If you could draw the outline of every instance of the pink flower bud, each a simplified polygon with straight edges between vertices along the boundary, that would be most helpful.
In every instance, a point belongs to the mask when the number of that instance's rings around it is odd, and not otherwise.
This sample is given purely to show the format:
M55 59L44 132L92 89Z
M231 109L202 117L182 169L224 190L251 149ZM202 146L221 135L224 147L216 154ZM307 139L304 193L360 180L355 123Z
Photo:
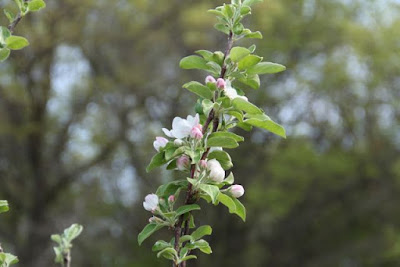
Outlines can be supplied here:
M174 195L170 195L168 198L168 202L173 203L171 202L175 202L175 196Z
M207 168L207 161L205 160L200 160L199 164L201 168Z
M216 81L214 77L210 75L208 75L205 80L206 85L208 83L216 83Z
M202 139L203 135L202 130L202 126L199 124L198 124L191 129L191 134L190 132L191 137L199 140Z
M144 209L149 211L154 212L157 208L159 204L159 199L157 195L155 194L150 194L145 197L145 202L144 200L143 205Z
M221 78L218 78L217 81L216 86L217 84L217 88L223 90L225 87L225 80Z
M239 198L244 195L245 190L244 190L243 186L235 184L236 185L232 185L228 190L231 194L233 197L238 198Z
M188 156L186 155L184 155L180 157L177 160L177 168L182 171L187 170L190 166L190 160Z
M168 140L166 138L162 137L156 137L156 139L153 143L154 148L158 151L161 150L159 149L165 147L168 142Z

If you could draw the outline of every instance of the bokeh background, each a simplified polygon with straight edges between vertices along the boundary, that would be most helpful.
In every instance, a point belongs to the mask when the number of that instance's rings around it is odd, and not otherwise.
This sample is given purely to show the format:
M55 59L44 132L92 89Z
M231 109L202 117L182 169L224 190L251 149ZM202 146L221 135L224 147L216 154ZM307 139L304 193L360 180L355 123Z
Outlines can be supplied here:
M46 10L27 16L17 28L16 34L26 36L32 44L26 49L12 53L11 58L0 66L0 198L10 201L11 210L0 217L0 239L4 249L21 257L19 266L37 267L54 266L52 246L49 236L76 222L84 225L85 229L73 248L73 266L119 266L144 267L170 266L168 262L155 257L150 248L155 240L170 235L159 233L139 248L136 237L151 215L142 208L143 197L174 176L160 169L147 174L145 167L154 153L152 142L155 136L162 134L161 127L170 127L173 116L193 114L194 96L180 87L189 80L203 81L206 72L179 70L179 59L199 49L224 50L226 37L213 29L215 17L205 12L224 1L196 0L123 0L119 1L71 0L48 1ZM248 141L232 152L235 177L247 189L243 200L248 210L248 221L244 223L221 207L206 207L197 218L197 225L208 223L214 227L214 234L209 240L214 252L190 263L190 267L219 266L223 267L316 266L400 266L400 2L391 0L266 0L254 8L252 17L245 20L247 26L264 34L264 39L255 41L259 55L267 60L287 65L285 73L263 77L261 89L246 92L250 100L260 106L275 120L285 126L289 137L285 140L263 131L241 132ZM3 0L0 7L13 3Z

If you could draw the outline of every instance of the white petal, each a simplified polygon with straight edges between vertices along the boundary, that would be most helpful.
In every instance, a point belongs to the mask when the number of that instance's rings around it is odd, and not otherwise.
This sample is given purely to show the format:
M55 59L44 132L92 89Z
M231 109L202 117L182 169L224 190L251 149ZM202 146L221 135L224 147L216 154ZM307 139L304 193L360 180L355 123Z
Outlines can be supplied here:
M173 138L171 137L173 137L171 131L165 128L162 128L162 130L166 136Z

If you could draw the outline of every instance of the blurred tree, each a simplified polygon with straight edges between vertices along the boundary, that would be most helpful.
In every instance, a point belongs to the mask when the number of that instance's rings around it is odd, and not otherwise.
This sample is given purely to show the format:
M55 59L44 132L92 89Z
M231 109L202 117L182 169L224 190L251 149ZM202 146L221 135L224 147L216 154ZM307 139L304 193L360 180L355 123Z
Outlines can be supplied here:
M210 50L223 49L224 37L211 30L214 18L204 11L223 1L93 1L58 0L48 3L42 14L30 17L16 29L30 40L32 46L22 51L13 53L8 61L0 66L0 198L9 200L11 210L0 220L0 239L8 250L20 256L22 266L49 266L53 259L49 236L74 222L85 225L85 231L75 245L74 262L75 266L165 266L165 261L155 261L148 248L138 248L135 236L144 224L145 214L141 206L142 196L156 189L157 179L171 179L162 171L146 174L144 168L151 156L151 142L163 126L168 126L174 116L185 114L194 99L179 87L190 78L204 79L204 73L179 71L179 59L197 49L205 47ZM287 0L277 1L267 0L256 8L251 24L266 36L257 46L264 58L287 65L288 72L263 79L261 89L250 94L251 101L264 105L266 112L279 119L288 130L289 140L281 141L261 131L243 134L253 142L234 153L235 175L247 189L244 200L248 208L248 222L244 224L232 217L219 216L218 209L207 210L216 234L211 242L214 253L212 257L199 259L193 266L397 266L400 260L400 216L396 213L400 187L399 84L399 3L394 1Z

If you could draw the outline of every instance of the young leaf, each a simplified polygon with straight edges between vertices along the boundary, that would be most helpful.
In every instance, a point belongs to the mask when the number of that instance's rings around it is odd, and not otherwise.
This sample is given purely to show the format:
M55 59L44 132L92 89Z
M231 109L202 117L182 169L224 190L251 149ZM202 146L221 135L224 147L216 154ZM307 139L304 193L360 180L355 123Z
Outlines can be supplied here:
M204 98L206 99L210 99L213 97L213 93L212 92L208 87L203 85L200 83L195 81L191 81L191 82L184 84L183 87L199 96Z
M201 238L206 235L211 235L212 233L212 228L208 225L203 225L205 226L201 226L191 234L194 240L197 240Z
M261 120L256 118L252 118L245 120L244 123L261 128L269 131L284 138L286 138L286 136L285 129L280 125L268 118L268 119Z
M250 52L247 48L241 47L234 47L231 49L230 56L230 57L233 62L237 62L241 60L243 58L250 54Z
M199 187L204 193L211 197L212 203L215 204L217 200L218 196L218 195L220 192L218 187L214 185L202 184L200 184Z
M211 247L210 247L208 242L202 239L200 240L199 240L195 242L194 243L195 248L196 248L200 249L203 253L207 254L211 254L212 252Z
M193 255L189 255L187 256L186 256L180 259L179 262L179 263L192 259L197 259L197 256Z
M261 62L249 68L247 71L248 74L271 74L280 72L285 70L286 68L286 67L280 64L269 62Z
M226 34L229 34L229 30L230 31L228 27L226 25L221 23L218 23L214 25L214 28Z
M169 247L173 247L172 246L171 244L166 242L162 240L157 241L154 245L153 244L152 251L156 252L154 251L159 251Z
M19 50L29 45L29 43L27 39L23 37L17 36L11 36L6 39L6 44L7 48L11 49L12 50Z
M15 18L15 15L10 11L6 9L3 10L3 11L5 15L11 24L11 21L12 23Z
M208 155L208 159L217 159L221 165L221 167L225 170L227 170L233 167L233 166L230 155L226 152L217 150L212 152Z
M226 195L221 193L218 197L219 202L226 206L229 210L229 214L230 212L231 214L236 212L236 205L232 198Z
M0 253L0 261L1 267L9 267L10 265L18 263L19 261L17 257L9 253Z
M157 255L158 258L162 256L167 259L170 260L174 260L178 258L178 256L176 250L173 248L165 248L164 250L160 251Z
M6 40L11 36L11 32L5 27L4 26L0 26L0 44L4 46L5 44L6 46Z
M213 132L209 137L209 138L220 137L227 138L231 138L238 142L240 142L244 141L244 139L243 137L231 132Z
M261 33L262 32L257 31L255 32L251 32L244 35L244 37L249 38L258 39L262 39L263 37Z
M78 237L81 233L83 230L83 226L78 224L72 224L70 227L64 230L64 235L67 241L70 242L74 239Z
M138 243L140 246L143 242L145 240L149 237L154 233L164 227L164 225L157 224L153 223L151 223L145 226L145 227L138 236Z
M185 57L182 60L181 58L180 64L179 64L182 69L196 69L209 70L210 67L207 65L207 61L201 57L193 55Z
M196 210L200 210L200 206L196 204L191 204L193 205L186 205L179 207L176 211L176 217L178 217L191 211Z
M260 62L263 58L255 55L249 55L243 58L239 61L238 66L239 70L244 70L255 65Z
M238 97L232 100L232 103L235 108L246 112L252 114L262 114L263 112L263 111L253 104L251 103L250 102Z
M263 0L244 0L243 5L251 6L252 5L256 3L263 2Z
M46 7L46 3L42 0L32 0L28 2L28 10L33 12L38 11L41 9Z
M150 163L149 164L146 169L146 172L149 172L155 168L156 168L163 165L167 163L164 156L164 152L159 152L152 158Z
M235 202L236 208L236 209L234 213L237 214L244 222L246 219L246 210L244 206L239 200L235 198L230 198Z
M157 190L155 194L161 197L167 198L172 195L174 195L176 194L178 190L187 188L188 182L185 180L182 180L178 181L173 181L169 183L161 185Z

